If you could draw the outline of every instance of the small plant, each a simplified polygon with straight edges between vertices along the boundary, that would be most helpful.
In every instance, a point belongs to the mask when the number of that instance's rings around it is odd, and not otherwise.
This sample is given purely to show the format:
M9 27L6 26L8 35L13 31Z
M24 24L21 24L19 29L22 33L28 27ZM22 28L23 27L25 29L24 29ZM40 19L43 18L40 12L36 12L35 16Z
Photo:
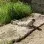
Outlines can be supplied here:
M14 19L20 19L27 16L30 16L31 12L32 14L32 9L30 5L19 2L15 3L14 3L11 14L13 20Z
M8 4L4 4L0 6L0 24L5 24L10 22L11 20L10 13L11 7L11 3L6 3Z

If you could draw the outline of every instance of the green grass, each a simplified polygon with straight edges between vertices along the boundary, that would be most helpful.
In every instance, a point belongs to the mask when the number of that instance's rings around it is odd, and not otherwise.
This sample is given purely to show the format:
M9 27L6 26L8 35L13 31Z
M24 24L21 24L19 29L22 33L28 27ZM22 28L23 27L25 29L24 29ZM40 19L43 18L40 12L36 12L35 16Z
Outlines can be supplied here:
M32 14L32 10L31 6L20 2L16 2L18 3L14 3L12 10L12 15L11 13L12 19L20 19L27 16L30 16L31 12Z
M5 24L10 22L11 20L10 13L11 7L11 3L6 3L8 4L4 4L0 6L0 24Z
M5 24L9 23L12 19L20 19L27 16L30 16L31 12L32 14L32 10L31 6L20 2L14 3L8 2L10 3L6 3L2 4L4 3L0 4L0 24Z
M17 2L19 0L0 0L0 3L4 3L11 2Z

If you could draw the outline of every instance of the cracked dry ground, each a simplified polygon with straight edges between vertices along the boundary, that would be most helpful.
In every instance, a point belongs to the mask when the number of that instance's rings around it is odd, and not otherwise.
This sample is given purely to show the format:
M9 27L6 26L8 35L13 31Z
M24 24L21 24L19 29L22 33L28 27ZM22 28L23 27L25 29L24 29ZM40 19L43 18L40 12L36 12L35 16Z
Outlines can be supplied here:
M19 42L12 43L12 40L15 39L21 38L27 33L33 29L29 29L26 27L17 26L17 25L8 24L2 27L0 27L0 44L44 44L44 25L39 28L43 29L41 31L37 30L34 31L24 39ZM37 24L35 23L37 26L38 24L37 22Z

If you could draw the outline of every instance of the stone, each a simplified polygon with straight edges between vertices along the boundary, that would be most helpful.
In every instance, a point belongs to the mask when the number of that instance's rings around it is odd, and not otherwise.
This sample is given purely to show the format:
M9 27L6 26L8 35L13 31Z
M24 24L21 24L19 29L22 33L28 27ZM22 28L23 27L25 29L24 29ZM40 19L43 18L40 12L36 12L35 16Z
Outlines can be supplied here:
M32 14L34 19L40 18L38 17L41 16L41 14L39 13L32 13L31 16Z
M10 44L13 43L13 40L15 40L15 43L17 44L16 42L20 40L22 40L27 37L28 34L29 35L31 32L33 32L34 30L33 28L28 28L28 27L26 27L26 25L28 25L28 23L30 23L32 20L38 14L36 13L36 15L34 17L29 17L24 19L24 20L21 20L19 21L19 20L16 20L17 23L17 25L16 24L13 25L13 24L10 23L10 24L4 25L4 26L0 27L0 38L1 39L0 42L1 44L4 44L4 43L6 44L7 43L9 44L10 43ZM44 23L44 15L38 15L37 18L35 20L34 24L33 25L37 27L39 26L43 23ZM25 19L27 19L25 20ZM22 23L24 23L22 24ZM8 41L8 40L10 40ZM11 41L9 42L9 41ZM39 16L39 17L38 16ZM23 26L22 26L23 25ZM25 26L24 25L25 25Z
M16 24L20 21L16 20L11 20L11 24L16 25L18 25Z
M44 0L32 0L31 2L33 10L33 11L41 13L44 13Z
M18 25L7 24L9 25L6 25L2 27L0 27L0 39L3 39L1 40L6 39L13 39L11 40L15 39L16 40L23 37L23 36L32 30L34 29L30 29L26 27L16 26Z
M38 27L42 24L44 24L44 15L40 15L42 16L39 16L36 20L33 25L37 27Z

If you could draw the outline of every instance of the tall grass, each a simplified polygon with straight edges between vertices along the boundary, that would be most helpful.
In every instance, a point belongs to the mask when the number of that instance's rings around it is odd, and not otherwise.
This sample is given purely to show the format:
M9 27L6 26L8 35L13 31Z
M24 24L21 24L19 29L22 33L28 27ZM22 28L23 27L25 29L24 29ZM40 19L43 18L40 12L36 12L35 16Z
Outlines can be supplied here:
M20 19L27 16L30 16L31 12L32 14L32 10L31 6L20 2L16 2L18 3L14 3L12 10L12 15L11 13L12 19Z
M11 7L11 3L6 3L8 4L4 4L0 6L0 24L5 24L10 22L11 20L10 13Z
M13 3L9 2L9 3L0 4L0 24L5 24L9 23L12 19L20 19L27 16L30 16L31 12L32 14L32 10L31 6L18 1L19 2Z

